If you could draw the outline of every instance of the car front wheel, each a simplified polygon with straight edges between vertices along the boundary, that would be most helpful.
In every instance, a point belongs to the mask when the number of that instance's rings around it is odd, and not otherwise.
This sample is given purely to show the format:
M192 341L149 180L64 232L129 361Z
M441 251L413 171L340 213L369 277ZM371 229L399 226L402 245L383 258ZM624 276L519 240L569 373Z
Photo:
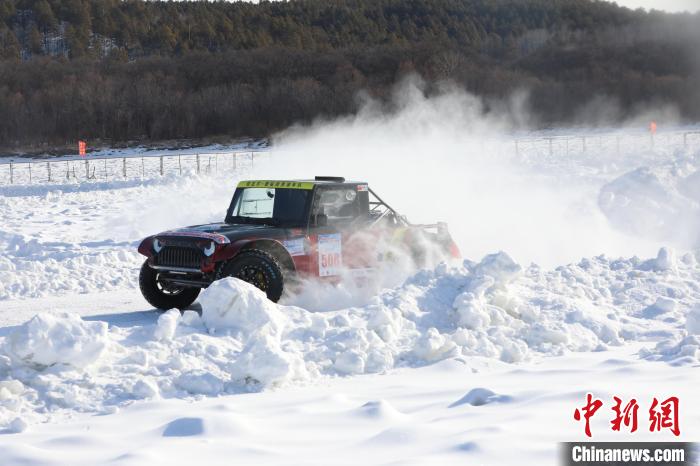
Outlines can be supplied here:
M142 266L139 277L139 284L142 294L148 303L157 309L166 310L176 308L181 310L185 309L195 301L200 292L200 288L188 288L164 284L158 281L158 272L154 269L150 267L146 261Z
M227 277L234 277L252 284L266 293L268 298L273 302L277 302L280 298L283 292L284 286L284 274L283 269L278 260L273 256L265 251L253 249L243 251L236 256L224 266L220 274L220 278Z

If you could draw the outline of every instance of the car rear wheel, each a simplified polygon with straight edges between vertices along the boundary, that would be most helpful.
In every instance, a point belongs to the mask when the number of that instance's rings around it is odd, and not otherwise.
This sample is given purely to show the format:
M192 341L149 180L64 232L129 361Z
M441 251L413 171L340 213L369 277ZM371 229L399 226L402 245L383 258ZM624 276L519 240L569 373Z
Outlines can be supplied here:
M234 277L252 284L266 293L268 298L273 302L277 302L280 298L283 292L284 286L284 271L278 260L272 255L264 251L255 249L249 249L241 252L223 267L220 277Z
M166 285L158 281L158 272L149 266L147 261L142 265L139 277L139 284L142 294L148 303L158 309L165 310L176 308L181 310L185 309L195 301L200 292L200 288L188 288L170 285Z

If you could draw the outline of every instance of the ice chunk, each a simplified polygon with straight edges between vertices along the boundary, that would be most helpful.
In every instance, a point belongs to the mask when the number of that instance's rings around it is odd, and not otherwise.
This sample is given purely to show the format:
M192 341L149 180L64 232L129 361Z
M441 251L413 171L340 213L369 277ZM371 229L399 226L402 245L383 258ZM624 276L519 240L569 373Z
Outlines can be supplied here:
M182 317L180 319L180 324L192 327L200 327L204 324L198 312L187 310L182 313Z
M8 426L7 431L11 433L20 433L26 431L28 427L28 423L20 417L16 417Z
M676 255L674 250L663 246L658 252L657 257L645 261L638 267L642 270L665 271L674 270L677 265Z
M23 383L18 380L8 380L4 381L0 381L0 390L6 391L8 395L19 395L24 392L25 388Z
M641 316L648 319L654 319L661 315L675 310L677 304L675 300L669 298L663 297L658 297L654 304L646 308L642 311Z
M672 269L676 267L676 256L674 250L664 247L662 247L659 251L656 259L655 268L663 271Z
M335 362L335 367L339 372L347 374L360 374L364 372L365 368L365 362L363 354L355 350L349 350L351 351L341 352Z
M474 275L479 276L487 275L492 277L500 284L505 284L510 282L516 278L521 273L522 269L507 253L500 251L497 253L491 254L484 257L481 262L473 267L473 271Z
M421 360L430 362L437 361L456 354L458 349L455 343L451 339L441 334L436 328L431 328L419 338L413 350L414 355Z
M458 319L458 325L464 327L471 329L482 329L488 327L491 323L490 315L487 311L485 302L470 292L466 292L457 297L453 305L456 311Z
M199 394L213 396L222 393L224 389L224 384L223 380L213 374L200 370L195 370L180 375L175 381L176 386L192 394Z
M134 384L132 392L136 397L144 399L153 398L157 398L160 392L159 388L156 382L149 378L145 378L139 380Z
M700 305L696 305L687 315L686 320L686 329L690 335L700 335Z
M200 294L199 301L202 306L202 319L208 330L229 329L236 330L246 335L263 330L272 333L280 331L284 325L285 319L276 304L268 300L265 293L251 284L235 278L229 277L216 281Z
M172 309L158 316L157 324L154 331L154 338L158 340L172 340L175 335L179 319L181 315L179 310L175 309Z
M264 386L268 386L299 378L303 378L305 374L304 362L297 353L289 353L282 350L279 341L268 334L254 339L248 343L238 358L231 366L231 374L233 379L245 383L256 383Z

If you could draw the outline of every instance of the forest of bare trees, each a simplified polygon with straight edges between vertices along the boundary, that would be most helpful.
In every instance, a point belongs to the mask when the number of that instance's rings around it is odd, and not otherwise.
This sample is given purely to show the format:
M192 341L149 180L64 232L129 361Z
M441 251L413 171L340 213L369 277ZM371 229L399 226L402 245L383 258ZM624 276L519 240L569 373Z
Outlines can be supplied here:
M609 98L618 104L622 116L646 105L674 105L685 120L700 120L700 55L695 44L700 43L700 15L674 15L621 8L606 2L581 0L295 0L288 2L148 2L137 0L0 0L0 146L8 149L36 144L61 144L79 139L111 141L253 136L265 136L290 124L355 112L358 92L366 92L378 99L387 98L393 85L408 73L418 73L429 83L448 80L486 99L502 99L519 90L528 90L531 109L538 125L582 123L579 111L595 98Z

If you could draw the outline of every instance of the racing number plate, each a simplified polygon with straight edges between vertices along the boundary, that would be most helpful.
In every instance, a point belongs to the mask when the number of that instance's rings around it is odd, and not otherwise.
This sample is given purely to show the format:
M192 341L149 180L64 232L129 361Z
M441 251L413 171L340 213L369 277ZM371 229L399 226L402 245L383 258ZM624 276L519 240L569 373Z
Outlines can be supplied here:
M322 277L340 275L342 266L342 257L341 234L323 234L318 236L319 272L319 276Z

